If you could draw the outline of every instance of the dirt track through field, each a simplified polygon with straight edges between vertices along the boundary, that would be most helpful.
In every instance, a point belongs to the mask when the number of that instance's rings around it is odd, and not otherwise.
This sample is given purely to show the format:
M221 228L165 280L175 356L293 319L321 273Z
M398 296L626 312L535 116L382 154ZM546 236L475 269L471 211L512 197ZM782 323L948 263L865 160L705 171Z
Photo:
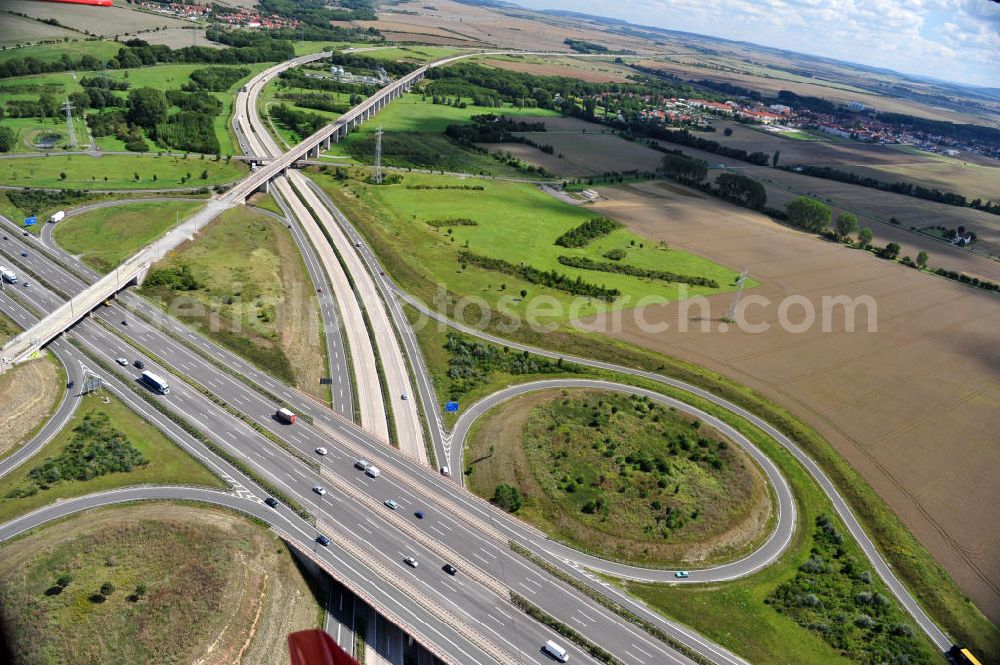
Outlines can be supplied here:
M0 455L23 443L32 431L45 420L55 404L60 391L55 364L46 358L18 365L5 376L0 377L0 404L4 405L3 411L0 415Z
M746 266L762 285L743 296L764 296L775 304L768 307L755 305L747 310L748 322L770 324L767 333L719 332L733 296L711 296L706 321L697 307L686 312L676 304L648 307L644 313L647 323L670 323L668 332L644 332L628 322L615 336L716 370L769 396L811 424L857 468L991 619L1000 620L1000 535L992 512L981 507L1000 505L1000 460L994 450L1000 411L1000 303L996 296L932 276L778 225L759 215L655 182L601 191L607 199L593 207L643 234L732 267ZM865 308L859 308L855 333L844 332L844 309L831 317L833 332L788 333L779 328L778 303L790 294L801 297L820 311L823 296L871 296L877 305L877 332L867 332ZM792 322L802 321L802 306L789 310ZM681 321L688 323L688 332L679 331Z

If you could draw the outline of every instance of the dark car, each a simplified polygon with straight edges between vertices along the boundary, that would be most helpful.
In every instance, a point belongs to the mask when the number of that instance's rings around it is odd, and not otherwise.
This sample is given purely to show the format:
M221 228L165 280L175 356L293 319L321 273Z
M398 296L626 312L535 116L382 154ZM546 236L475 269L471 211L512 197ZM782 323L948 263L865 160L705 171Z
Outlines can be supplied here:
M424 517L424 512L422 511L417 511L413 514L419 519L423 519Z
M28 253L26 252L21 252L20 255L22 257L27 257L28 255Z
M275 498L271 497L267 497L264 501L265 504L273 508L277 508L278 504L278 502Z
M75 381L71 380L67 382L67 389L71 389L74 388L75 384Z
M442 568L443 571L452 576L455 576L457 573L457 569L451 564L445 564Z
M134 366L139 369L144 369L144 362L141 360L137 360L134 362Z
M320 535L315 539L320 545L327 546L331 543L331 539L324 535Z

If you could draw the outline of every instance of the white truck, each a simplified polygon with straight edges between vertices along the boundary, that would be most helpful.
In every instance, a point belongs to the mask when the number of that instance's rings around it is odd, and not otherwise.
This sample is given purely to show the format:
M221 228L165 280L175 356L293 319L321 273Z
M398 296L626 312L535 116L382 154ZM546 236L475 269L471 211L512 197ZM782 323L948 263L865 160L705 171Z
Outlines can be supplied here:
M0 266L0 277L3 281L7 283L14 284L18 282L17 274L5 267Z
M52 223L56 223L62 221L66 215L65 211L61 210L51 215L49 221Z

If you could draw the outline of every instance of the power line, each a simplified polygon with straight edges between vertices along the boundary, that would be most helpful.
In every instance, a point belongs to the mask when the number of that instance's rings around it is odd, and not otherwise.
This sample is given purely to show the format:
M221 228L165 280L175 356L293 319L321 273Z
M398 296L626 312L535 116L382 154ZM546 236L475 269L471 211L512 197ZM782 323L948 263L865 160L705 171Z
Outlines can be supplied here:
M67 99L61 108L65 113L66 117L68 140L69 140L70 148L77 148L77 141L73 124L72 111L73 106L68 98Z
M728 322L733 322L735 319L737 310L742 294L744 287L749 275L749 271L747 267L744 267L736 282L737 289L727 314L724 320Z

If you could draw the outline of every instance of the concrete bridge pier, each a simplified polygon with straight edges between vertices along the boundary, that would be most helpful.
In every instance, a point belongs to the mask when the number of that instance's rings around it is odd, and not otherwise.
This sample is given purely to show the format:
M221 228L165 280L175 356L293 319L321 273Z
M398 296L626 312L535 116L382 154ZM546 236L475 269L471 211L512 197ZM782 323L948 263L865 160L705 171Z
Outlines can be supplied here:
M308 149L307 153L309 158L316 159L319 157L319 144Z

